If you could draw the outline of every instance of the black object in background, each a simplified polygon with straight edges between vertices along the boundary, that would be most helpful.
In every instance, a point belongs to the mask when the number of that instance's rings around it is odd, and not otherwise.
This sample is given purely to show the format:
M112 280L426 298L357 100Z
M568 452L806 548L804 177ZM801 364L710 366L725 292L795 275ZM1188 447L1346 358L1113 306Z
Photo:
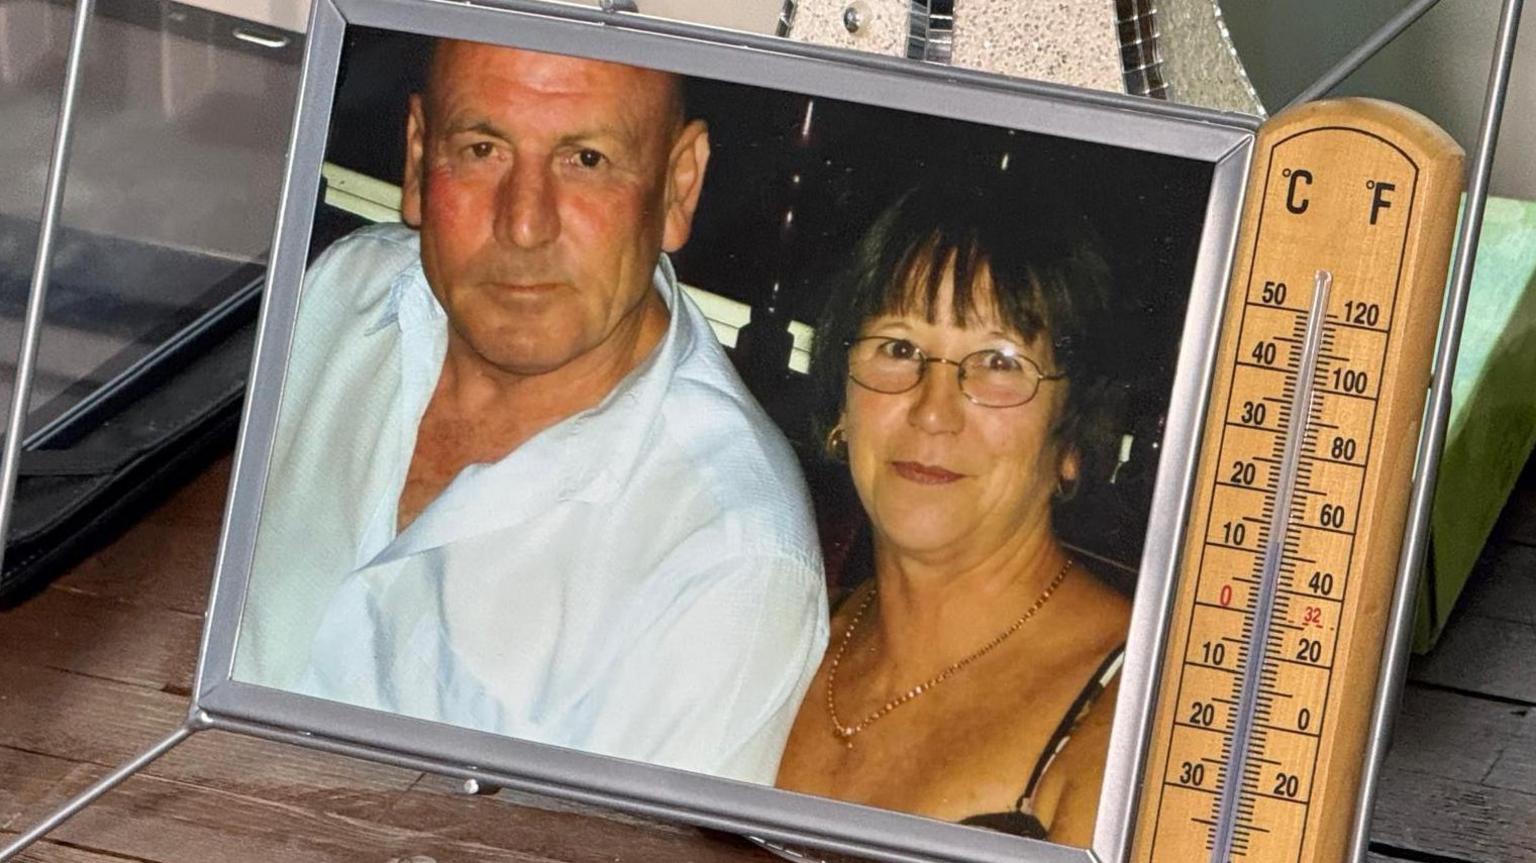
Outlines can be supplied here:
M71 154L5 561L0 577L0 602L18 602L100 545L233 445L254 340L256 318L283 172L302 49L302 36L178 3L100 0L88 34ZM10 365L19 343L75 3L62 0L6 0L6 26L0 33L0 117L0 332L0 358ZM9 405L12 374L0 374L0 404Z

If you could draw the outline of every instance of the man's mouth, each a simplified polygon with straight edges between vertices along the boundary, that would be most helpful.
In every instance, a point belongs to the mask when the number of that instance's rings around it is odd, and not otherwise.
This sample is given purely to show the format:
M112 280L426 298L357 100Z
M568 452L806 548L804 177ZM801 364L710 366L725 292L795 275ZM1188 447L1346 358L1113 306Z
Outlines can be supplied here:
M547 293L559 288L563 285L558 282L528 282L524 283L512 282L497 283L497 288L510 294L521 295L537 295Z
M936 466L915 462L903 461L891 462L892 468L898 475L907 480L926 485L937 485L951 483L962 479L964 475Z

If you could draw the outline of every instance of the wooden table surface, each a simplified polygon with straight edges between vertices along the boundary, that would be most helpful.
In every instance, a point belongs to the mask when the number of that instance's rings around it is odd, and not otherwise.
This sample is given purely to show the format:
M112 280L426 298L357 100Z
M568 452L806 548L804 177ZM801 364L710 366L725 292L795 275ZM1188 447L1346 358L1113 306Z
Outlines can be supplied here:
M731 837L527 794L466 797L446 778L216 732L199 733L70 821L19 858L40 863L203 863L207 861L432 863L436 861L701 861L768 861L770 856ZM0 841L27 828L59 802L172 731L185 716L230 463L224 458L115 541L38 595L0 614ZM1536 472L1528 469L1439 648L1413 665L1375 815L1371 860L1501 863L1536 860L1536 616Z

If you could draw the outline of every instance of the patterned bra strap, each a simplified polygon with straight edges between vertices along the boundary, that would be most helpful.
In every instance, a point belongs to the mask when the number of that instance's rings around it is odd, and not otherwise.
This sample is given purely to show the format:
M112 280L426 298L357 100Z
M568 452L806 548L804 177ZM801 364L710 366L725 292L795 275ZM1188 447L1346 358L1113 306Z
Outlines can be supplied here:
M1084 687L1065 714L1039 756L1024 791L1015 804L1015 809L1021 812L1032 798L1039 782L1069 740L1074 727L1119 672L1123 664L1125 645L1121 644L1109 653Z

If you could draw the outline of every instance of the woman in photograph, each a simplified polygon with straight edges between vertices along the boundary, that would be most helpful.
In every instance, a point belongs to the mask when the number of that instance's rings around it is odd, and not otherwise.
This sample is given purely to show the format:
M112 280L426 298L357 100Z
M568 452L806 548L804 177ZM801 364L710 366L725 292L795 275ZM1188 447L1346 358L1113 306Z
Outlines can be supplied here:
M831 642L797 718L778 775L779 787L1079 846L1091 841L1130 610L1128 598L1097 578L1089 561L1057 540L1052 509L1094 476L1107 476L1115 436L1107 417L1114 387L1097 368L1116 344L1107 310L1109 274L1081 214L1055 211L1051 195L1005 194L947 177L945 183L913 188L875 220L834 289L818 331L811 374L820 389L827 452L846 463L869 522L872 555L842 583L857 583L833 613Z

